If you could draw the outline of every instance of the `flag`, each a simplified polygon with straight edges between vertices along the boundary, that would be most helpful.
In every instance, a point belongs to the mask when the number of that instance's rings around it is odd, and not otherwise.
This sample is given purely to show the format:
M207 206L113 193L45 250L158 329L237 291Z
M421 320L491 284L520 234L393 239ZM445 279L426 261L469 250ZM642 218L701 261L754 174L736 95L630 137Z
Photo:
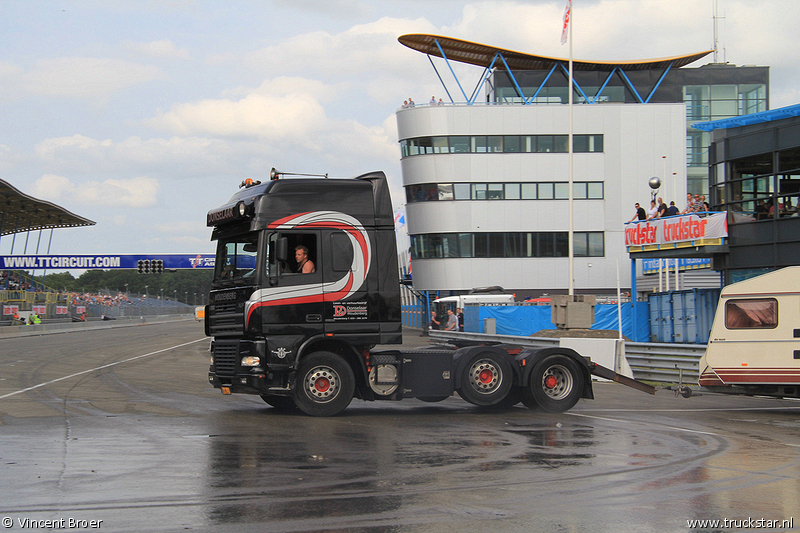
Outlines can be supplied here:
M563 23L561 39L561 45L565 44L567 40L571 15L571 4L572 0L567 0L567 2L564 13L563 18Z

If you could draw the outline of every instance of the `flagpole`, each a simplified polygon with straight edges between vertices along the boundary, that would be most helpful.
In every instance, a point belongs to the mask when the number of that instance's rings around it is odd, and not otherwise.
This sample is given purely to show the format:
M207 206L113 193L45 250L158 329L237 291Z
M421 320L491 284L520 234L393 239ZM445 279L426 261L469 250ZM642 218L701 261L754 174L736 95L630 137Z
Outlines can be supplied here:
M569 78L568 82L569 104L569 123L568 146L569 168L569 182L568 186L569 192L568 200L569 222L568 242L569 274L569 295L574 296L574 261L573 206L573 116L573 43L572 35L573 21L572 2L570 0L568 28L569 48Z

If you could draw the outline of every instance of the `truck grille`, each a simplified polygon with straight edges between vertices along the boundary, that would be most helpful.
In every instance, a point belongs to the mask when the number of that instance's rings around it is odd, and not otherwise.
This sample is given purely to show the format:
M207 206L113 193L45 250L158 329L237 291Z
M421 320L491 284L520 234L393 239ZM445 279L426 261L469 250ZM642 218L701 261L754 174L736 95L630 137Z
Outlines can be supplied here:
M236 369L236 365L238 353L238 343L226 343L217 341L214 345L214 363L217 376L234 376Z
M215 304L214 307L216 313L222 314L235 313L236 309L236 302L231 302L229 303L225 303Z
M226 303L215 304L209 307L208 315L209 326L209 330L212 336L240 336L243 332L243 314L237 311L237 304L234 302L224 302Z

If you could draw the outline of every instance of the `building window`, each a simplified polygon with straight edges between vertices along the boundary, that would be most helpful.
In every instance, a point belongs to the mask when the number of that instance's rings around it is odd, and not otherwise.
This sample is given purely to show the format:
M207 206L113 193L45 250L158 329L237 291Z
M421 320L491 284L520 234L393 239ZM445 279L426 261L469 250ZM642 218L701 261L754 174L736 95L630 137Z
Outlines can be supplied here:
M471 200L471 188L469 183L453 183L454 190L454 194L455 200Z
M480 201L485 200L564 200L568 199L569 186L567 182L538 183L458 183L436 184L418 184L405 186L407 203L413 203L433 201L470 200ZM573 198L579 200L589 199L594 200L602 200L604 196L604 182L573 182Z
M509 233L456 233L411 235L412 259L481 258L517 258L568 257L568 232L511 232ZM574 232L574 257L604 257L604 232Z
M568 153L568 135L523 135L521 136L441 136L413 138L400 141L402 157L435 154L478 153ZM582 134L573 136L573 153L603 153L603 135L590 135Z
M526 200L531 199L538 199L537 188L537 183L522 183L521 186L521 198Z

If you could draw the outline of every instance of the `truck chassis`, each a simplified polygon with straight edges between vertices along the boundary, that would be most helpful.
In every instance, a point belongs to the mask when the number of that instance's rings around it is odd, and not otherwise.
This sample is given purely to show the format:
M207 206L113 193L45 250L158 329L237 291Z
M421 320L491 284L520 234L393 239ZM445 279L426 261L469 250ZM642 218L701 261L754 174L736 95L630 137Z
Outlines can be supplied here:
M533 411L562 412L569 410L582 398L593 399L592 376L613 380L651 394L655 393L656 388L616 373L567 348L525 348L507 345L461 347L456 349L375 350L348 357L344 346L313 350L301 358L297 369L285 373L286 383L275 382L276 376L261 372L260 368L237 368L235 359L215 359L209 370L209 382L225 394L240 393L259 394L267 404L279 409L298 409L311 416L331 416L341 413L356 398L370 401L415 398L428 402L444 401L455 393L468 403L482 407L509 408L521 402Z

